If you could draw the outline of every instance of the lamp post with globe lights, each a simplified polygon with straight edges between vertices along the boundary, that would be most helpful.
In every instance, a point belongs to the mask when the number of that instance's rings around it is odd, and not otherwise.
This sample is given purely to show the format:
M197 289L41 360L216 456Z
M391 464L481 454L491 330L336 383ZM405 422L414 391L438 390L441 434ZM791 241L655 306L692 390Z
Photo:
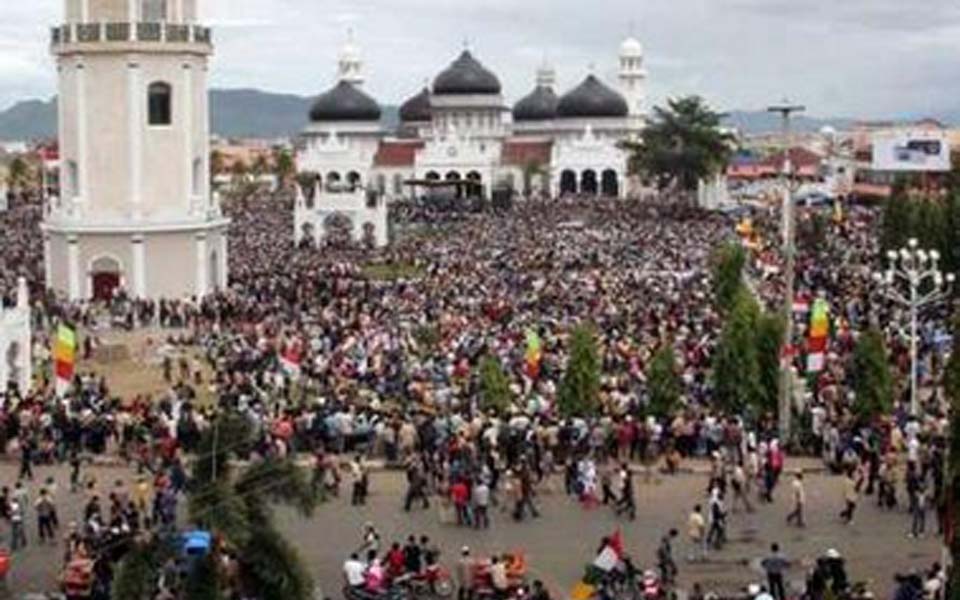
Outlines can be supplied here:
M912 237L905 247L896 252L892 250L887 253L888 267L886 271L874 273L874 278L883 290L883 295L890 300L907 308L910 315L910 409L913 416L919 416L918 385L918 315L922 308L941 302L947 298L955 281L955 275L951 273L944 274L939 268L940 254L936 249L928 251L919 248L918 240ZM905 283L906 295L900 289Z

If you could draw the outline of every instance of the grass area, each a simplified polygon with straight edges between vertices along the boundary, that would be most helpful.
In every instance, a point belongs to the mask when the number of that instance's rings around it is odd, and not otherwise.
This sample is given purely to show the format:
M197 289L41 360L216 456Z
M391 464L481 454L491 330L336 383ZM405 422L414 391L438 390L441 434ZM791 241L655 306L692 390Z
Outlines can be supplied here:
M362 269L363 274L373 280L386 281L392 281L400 279L413 279L423 275L423 270L412 263L372 263L364 266Z
M157 346L162 343L164 332L153 331L128 333L112 331L98 335L104 344L127 347L126 358L104 361L94 359L78 361L78 370L83 373L92 372L105 377L112 395L128 402L138 395L151 395L154 400L169 390L171 386L163 379L163 361ZM195 348L188 348L185 354L191 359L198 358L204 382L201 386L193 386L197 394L197 400L202 406L213 401L209 389L209 383L212 377L210 369L199 350ZM175 384L179 372L177 359L174 357L172 372Z

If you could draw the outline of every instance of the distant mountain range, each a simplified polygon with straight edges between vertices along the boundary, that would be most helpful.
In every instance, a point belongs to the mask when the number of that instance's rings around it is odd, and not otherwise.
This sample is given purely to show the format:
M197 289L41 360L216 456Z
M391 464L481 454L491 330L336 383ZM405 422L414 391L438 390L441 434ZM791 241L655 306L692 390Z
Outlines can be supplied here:
M211 106L211 126L214 134L224 137L280 138L296 135L306 124L312 97L266 92L253 89L213 89L210 94ZM55 137L56 133L56 98L47 101L29 100L20 102L0 113L0 140L29 140ZM780 131L779 116L763 111L730 111L726 119L728 124L747 134L755 134ZM814 132L828 125L840 130L854 121L850 119L816 118L798 115L793 121L793 129L798 132ZM382 120L386 128L393 128L398 122L398 107L385 105ZM929 115L949 123L960 122L960 113L949 115Z

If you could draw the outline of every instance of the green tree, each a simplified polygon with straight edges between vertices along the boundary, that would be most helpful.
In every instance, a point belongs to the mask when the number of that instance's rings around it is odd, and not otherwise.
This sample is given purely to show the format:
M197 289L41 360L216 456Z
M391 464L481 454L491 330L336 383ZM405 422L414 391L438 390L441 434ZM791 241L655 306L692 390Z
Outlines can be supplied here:
M249 422L241 415L221 415L202 437L197 449L197 458L191 465L192 484L188 499L188 513L194 526L211 532L236 550L240 566L241 584L246 595L266 599L312 600L313 583L296 550L283 539L274 526L273 506L280 504L296 509L303 517L310 517L317 503L317 497L305 470L291 459L268 458L241 471L236 470L234 459L247 456L255 439ZM163 540L157 540L151 546L129 555L121 565L117 580L124 582L124 595L114 591L115 600L139 600L142 589L135 582L152 582L161 563ZM221 593L215 578L215 561L200 561L187 579L192 598L217 599Z
M156 575L166 558L162 544L146 544L138 542L125 556L117 567L111 590L111 599L116 600L153 600Z
M29 166L25 160L21 157L17 156L10 162L7 178L7 184L11 191L18 192L29 186L30 175L29 170Z
M854 411L862 421L869 421L878 415L887 413L892 409L894 394L894 384L882 333L872 328L861 334L854 350L851 374L853 388L856 395Z
M209 159L211 176L214 176L226 173L226 163L224 153L217 149L213 149L210 153Z
M691 197L695 194L699 181L723 171L727 165L733 150L733 137L720 129L722 115L710 109L703 99L696 95L667 101L667 107L654 107L652 121L643 131L641 143L624 145L631 154L631 170L656 181L661 190L672 188Z
M715 252L711 263L712 281L716 308L720 313L725 313L732 308L737 297L743 289L743 269L746 263L746 253L741 245L732 241L724 244Z
M296 171L296 167L294 159L290 151L285 148L277 148L274 153L273 161L276 174L282 186L287 185L292 179Z
M756 325L755 340L761 391L760 406L765 412L776 412L778 407L781 365L780 359L785 330L785 323L782 315L765 311L759 315Z
M884 251L891 250L896 250L906 245L913 232L914 212L912 203L903 188L895 189L889 199L885 201L881 218L881 226L880 239L881 247Z
M719 406L732 413L738 413L761 404L763 394L756 340L756 328L759 317L759 308L756 302L746 289L741 289L737 296L729 313L712 361L712 375L715 401Z
M480 364L480 394L483 410L495 410L501 414L509 407L512 395L509 380L503 369L500 361L496 356L488 355L483 358Z
M680 402L682 394L682 384L679 376L674 349L672 343L664 343L654 355L647 369L646 375L649 398L649 408L651 413L659 417L670 416L677 408Z
M569 344L569 360L560 385L558 396L558 409L563 417L588 416L596 412L600 386L600 371L601 367L599 353L593 328L588 325L580 325L573 329Z

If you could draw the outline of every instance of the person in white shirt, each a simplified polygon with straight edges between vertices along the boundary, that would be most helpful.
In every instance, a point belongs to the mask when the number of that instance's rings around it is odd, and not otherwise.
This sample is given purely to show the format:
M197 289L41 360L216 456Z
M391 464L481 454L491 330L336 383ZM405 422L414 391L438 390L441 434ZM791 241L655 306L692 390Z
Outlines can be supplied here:
M794 504L794 509L786 518L788 524L795 522L799 528L805 527L805 524L803 511L805 503L805 491L803 483L803 476L801 472L797 472L792 485L792 492Z
M358 588L365 586L365 577L366 565L360 560L358 555L354 553L345 562L343 566L344 577L349 587Z

